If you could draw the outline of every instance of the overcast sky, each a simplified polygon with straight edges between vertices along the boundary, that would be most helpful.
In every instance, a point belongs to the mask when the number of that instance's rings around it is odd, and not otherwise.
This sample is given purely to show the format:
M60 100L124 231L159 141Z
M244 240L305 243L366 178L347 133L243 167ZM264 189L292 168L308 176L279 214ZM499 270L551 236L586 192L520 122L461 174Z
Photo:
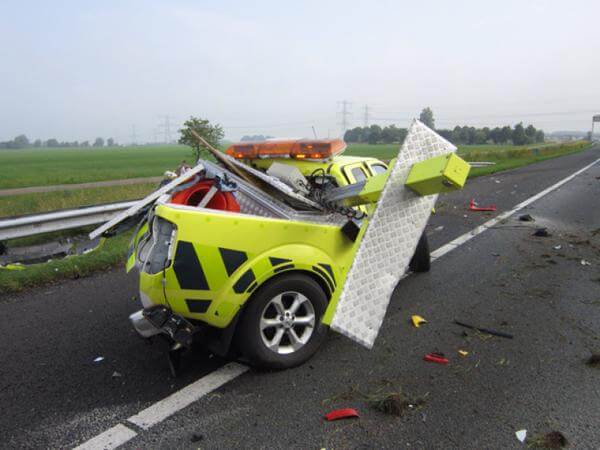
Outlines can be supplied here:
M363 125L365 104L370 106L370 123L406 125L425 105L433 108L438 128L458 125L491 126L524 121L548 131L570 129L589 130L592 112L600 113L600 1L515 0L479 1L251 1L0 1L0 141L24 132L29 138L88 139L113 136L122 144L131 141L134 124L138 142L162 138L161 116L169 115L172 125L193 114L224 125L227 138L236 139L245 133L293 137L312 136L312 124L320 136L339 135L338 100L352 101L350 126Z

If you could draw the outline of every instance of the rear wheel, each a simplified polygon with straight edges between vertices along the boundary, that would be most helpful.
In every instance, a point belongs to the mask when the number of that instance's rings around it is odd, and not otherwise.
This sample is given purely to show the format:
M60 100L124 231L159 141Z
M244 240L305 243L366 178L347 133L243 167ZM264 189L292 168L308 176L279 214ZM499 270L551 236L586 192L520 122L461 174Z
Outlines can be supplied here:
M277 369L285 369L302 364L316 352L326 336L327 327L320 322L327 306L327 298L321 287L311 277L301 274L289 274L276 279L260 288L249 302L245 310L237 332L238 347L252 365L264 368Z
M430 270L431 262L429 246L426 234L423 233L418 243L414 254L409 264L409 269L413 272L427 272Z

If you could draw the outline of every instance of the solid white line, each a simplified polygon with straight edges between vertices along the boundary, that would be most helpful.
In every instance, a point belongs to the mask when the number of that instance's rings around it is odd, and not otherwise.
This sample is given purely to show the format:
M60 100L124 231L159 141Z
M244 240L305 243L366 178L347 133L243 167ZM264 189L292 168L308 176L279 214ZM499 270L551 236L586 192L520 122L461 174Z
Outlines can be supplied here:
M247 371L249 367L236 363L230 363L189 385L131 417L126 420L144 429L148 429L158 423L180 410Z
M600 158L544 190L533 196L518 204L512 209L501 214L470 231L460 236L435 250L431 254L431 258L432 262L473 238L488 229L494 226L501 221L509 217L513 214L560 187L599 162Z
M136 432L121 424L118 424L82 444L75 448L75 450L112 450L134 438L137 434Z

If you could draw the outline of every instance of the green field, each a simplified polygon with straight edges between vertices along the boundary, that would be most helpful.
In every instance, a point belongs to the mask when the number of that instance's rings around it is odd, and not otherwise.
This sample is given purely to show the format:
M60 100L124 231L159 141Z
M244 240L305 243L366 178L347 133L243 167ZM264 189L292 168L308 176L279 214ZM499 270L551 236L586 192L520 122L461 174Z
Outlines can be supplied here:
M182 160L191 161L191 151L188 147L174 145L170 146L150 146L99 148L68 148L0 150L0 189L34 186L56 185L131 178L159 176L166 170L176 168Z
M555 147L555 144L543 144L532 146L491 145L464 145L458 146L458 154L465 159L474 161L473 157L483 154L497 158L506 157L507 152L521 151L524 150L529 151L534 148L540 149ZM378 145L360 144L350 144L344 154L352 156L369 156L385 160L389 160L396 156L399 148L399 144L382 144Z
M72 148L0 150L0 189L78 183L142 177L159 176L167 169L174 169L183 160L191 161L191 150L183 145L162 146L117 147L109 148ZM459 154L469 160L481 160L498 161L513 158L523 158L533 154L537 148L538 155L558 155L582 147L580 142L558 145L515 146L503 145L459 146ZM350 144L344 154L358 156L369 156L387 160L393 158L398 150L398 144L380 145Z

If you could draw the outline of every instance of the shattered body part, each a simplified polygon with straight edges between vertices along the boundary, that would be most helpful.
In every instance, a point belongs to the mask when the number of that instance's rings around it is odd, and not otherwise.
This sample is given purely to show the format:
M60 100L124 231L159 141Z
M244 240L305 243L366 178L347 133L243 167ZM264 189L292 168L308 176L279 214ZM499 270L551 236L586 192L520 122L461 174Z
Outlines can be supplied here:
M130 316L134 327L141 336L165 335L174 343L170 363L175 372L181 350L200 337L214 353L226 356L235 334L237 346L252 364L269 368L287 368L303 363L319 348L327 325L369 347L373 345L394 287L408 269L437 196L421 196L404 185L413 164L454 152L457 148L416 120L391 168L375 160L340 156L341 166L335 167L335 159L319 163L311 170L307 160L300 161L294 170L276 166L269 173L281 175L282 180L266 173L273 165L257 169L224 154L217 155L218 164L205 160L92 233L96 236L114 232L126 222L139 222L130 247L127 268L138 268L143 310ZM335 200L326 196L332 186L324 188L315 181L314 172L335 176L338 187L351 187L335 191ZM359 184L352 172L359 169L368 180ZM429 267L429 251L419 253L419 261Z

